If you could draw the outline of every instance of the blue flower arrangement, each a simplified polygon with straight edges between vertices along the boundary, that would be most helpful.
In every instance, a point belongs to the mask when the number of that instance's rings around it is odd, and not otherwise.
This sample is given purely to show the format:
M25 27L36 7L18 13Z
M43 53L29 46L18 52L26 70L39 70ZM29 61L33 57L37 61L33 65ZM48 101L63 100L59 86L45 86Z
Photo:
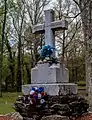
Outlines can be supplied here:
M55 48L49 45L46 45L42 47L44 48L41 49L40 55L42 59L43 58L49 57L49 59L55 50Z

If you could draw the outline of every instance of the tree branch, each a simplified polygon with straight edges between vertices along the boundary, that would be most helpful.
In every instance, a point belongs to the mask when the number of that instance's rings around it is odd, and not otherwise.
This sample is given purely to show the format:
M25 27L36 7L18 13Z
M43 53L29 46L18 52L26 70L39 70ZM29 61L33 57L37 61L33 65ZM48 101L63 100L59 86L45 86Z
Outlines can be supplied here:
M78 6L79 7L80 6L78 2L75 0L72 1L75 2Z

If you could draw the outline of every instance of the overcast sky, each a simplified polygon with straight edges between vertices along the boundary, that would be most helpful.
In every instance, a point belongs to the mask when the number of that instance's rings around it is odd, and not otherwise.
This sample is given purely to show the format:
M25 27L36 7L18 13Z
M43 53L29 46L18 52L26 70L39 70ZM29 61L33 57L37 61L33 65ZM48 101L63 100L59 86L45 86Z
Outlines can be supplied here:
M52 9L53 7L53 2L57 1L55 0L51 0L51 2L45 7L45 11L47 9Z

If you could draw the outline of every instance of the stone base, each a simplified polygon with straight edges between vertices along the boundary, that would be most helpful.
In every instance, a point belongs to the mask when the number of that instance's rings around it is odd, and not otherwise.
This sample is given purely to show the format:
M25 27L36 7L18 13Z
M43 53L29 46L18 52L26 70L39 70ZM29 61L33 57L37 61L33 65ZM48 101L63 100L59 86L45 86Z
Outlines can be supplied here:
M69 120L69 118L65 116L57 115L49 115L51 116L46 116L42 117L42 119L40 120Z
M61 63L56 64L52 64L50 67L49 63L44 63L40 64L37 64L37 66L31 69L31 83L34 84L47 84L62 83L68 83L69 81L69 72L67 68L66 68L64 64L59 64Z
M69 93L73 93L76 94L77 92L77 85L73 83L57 83L53 84L33 84L23 85L22 87L22 91L24 95L28 95L29 94L32 87L44 87L45 92L47 92L47 94L52 96L59 95L60 92L60 94L64 93L62 94L66 93L64 94L71 92Z

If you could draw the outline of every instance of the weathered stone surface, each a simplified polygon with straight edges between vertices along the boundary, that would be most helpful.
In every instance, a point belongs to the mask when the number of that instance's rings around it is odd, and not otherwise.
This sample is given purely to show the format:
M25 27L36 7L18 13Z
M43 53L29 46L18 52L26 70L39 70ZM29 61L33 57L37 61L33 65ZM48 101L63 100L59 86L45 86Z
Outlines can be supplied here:
M77 91L77 87L76 87L77 85L71 83L67 83L69 82L69 72L68 70L63 63L59 63L58 61L58 63L54 62L53 64L49 64L49 62L45 63L46 62L42 63L40 61L40 65L39 62L36 67L32 68L31 73L31 83L33 84L27 85L23 85L22 87L22 91L24 94L25 95L29 94L31 88L34 87L44 87L44 89L47 93L49 95L53 96L66 93L75 93L76 95ZM44 24L40 25L34 26L34 33L39 32L41 32L45 30L45 45L49 45L53 47L55 47L55 42L54 38L55 38L54 32L57 30L63 29L61 30L63 30L67 29L68 23L67 25L67 21L62 20L58 21L54 21L54 11L50 9L51 10L46 10L45 13L45 26ZM55 54L56 53L54 53L53 58Z
M41 120L41 119L44 115L45 117L48 116L55 115L66 116L70 118L70 117L74 117L75 118L84 114L88 112L88 105L84 98L80 96L72 94L66 94L68 95L58 96L48 96L47 94L47 98L41 98L45 100L45 104L44 102L43 104L39 102L39 99L36 100L34 104L30 103L30 100L29 103L26 103L26 98L25 101L23 101L24 107L21 106L21 102L19 106L18 98L17 100L14 104L15 106L15 110L19 112L22 115L24 120L31 120L31 118L36 120ZM24 96L21 98L23 99L23 97L28 97L28 99L30 95L28 96ZM30 98L31 101L34 98ZM20 101L20 98L19 99Z
M34 118L24 117L23 120L36 120Z
M42 87L44 87L44 91L48 93L47 94L52 96L59 95L59 93L62 94L66 93L65 94L70 92L71 93L75 93L76 95L77 91L77 85L72 83L57 83L53 84L54 83L50 84L33 84L23 85L22 87L22 91L24 95L26 95L30 93L30 89L32 89L32 87L39 87L37 88Z
M51 106L51 108L59 111L69 111L70 109L68 105L66 104L55 104Z
M65 64L54 64L50 66L49 63L44 63L42 64L37 64L37 66L33 68L32 67L31 74L31 83L33 84L37 84L37 83L41 84L45 83L43 84L48 83L46 84L55 83L65 83L69 82L69 74L68 69L63 65Z
M54 31L58 30L67 29L68 29L68 22L65 20L54 21L54 11L52 9L46 10L44 11L45 15L45 24L35 25L33 29L33 33L38 33L36 32L41 33L45 32L45 44L48 45L55 46L55 44L54 37L55 39Z
M42 117L42 119L40 120L69 120L69 118L65 116L55 115L50 115L52 116L48 116Z
M12 112L5 115L6 116L10 117L14 120L23 120L23 117L17 112Z

